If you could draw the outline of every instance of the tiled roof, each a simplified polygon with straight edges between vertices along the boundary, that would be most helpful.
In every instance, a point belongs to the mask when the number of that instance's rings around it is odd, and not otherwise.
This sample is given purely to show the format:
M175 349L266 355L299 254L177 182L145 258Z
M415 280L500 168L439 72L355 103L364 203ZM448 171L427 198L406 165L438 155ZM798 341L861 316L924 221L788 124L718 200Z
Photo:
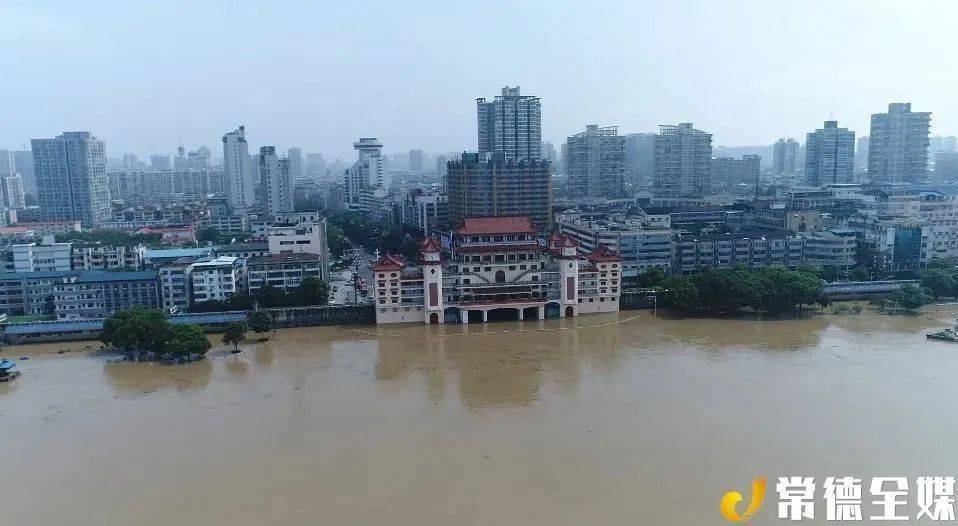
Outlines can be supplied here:
M421 252L437 252L441 251L441 244L434 236L429 236L419 242L419 248Z
M370 266L373 271L379 271L402 270L406 265L406 261L402 256L396 255L392 255L387 253L387 254L383 256L377 261Z
M533 234L536 232L528 216L505 216L501 217L466 218L462 227L457 228L457 233L461 235L488 234L513 234L518 233Z
M607 247L600 245L592 252L585 256L589 261L596 262L617 262L622 260L619 255Z
M168 258L193 257L196 256L208 256L212 255L213 249L210 247L197 247L193 248L165 249L147 249L145 256L147 259Z

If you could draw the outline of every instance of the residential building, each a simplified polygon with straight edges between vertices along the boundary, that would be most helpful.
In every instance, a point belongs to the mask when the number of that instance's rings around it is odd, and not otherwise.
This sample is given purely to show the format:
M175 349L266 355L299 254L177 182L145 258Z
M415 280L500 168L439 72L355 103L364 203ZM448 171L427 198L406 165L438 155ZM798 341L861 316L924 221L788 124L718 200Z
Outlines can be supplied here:
M566 161L565 174L568 179L568 191L572 197L620 197L625 191L625 137L618 135L617 126L601 127L594 125L587 125L586 130L567 138L568 154Z
M89 270L75 273L76 275L63 280L53 286L54 314L58 320L100 319L108 317L116 312L140 306L150 308L157 308L161 305L156 271L115 271Z
M289 181L299 181L307 176L303 164L303 155L301 149L296 147L288 148L287 155Z
M799 166L797 162L800 146L798 142L792 138L780 138L773 146L772 172L776 174L794 174Z
M228 256L248 259L254 257L264 256L269 254L269 247L267 243L242 243L238 244L224 245L215 247L216 255Z
M678 274L691 274L707 269L726 269L738 266L754 269L775 266L792 268L805 264L805 239L801 236L780 232L775 233L763 232L739 232L735 233L695 234L678 234L675 239L674 256L672 272Z
M150 156L150 166L152 170L160 171L161 170L168 170L172 169L172 165L171 160L169 154L154 154Z
M409 160L409 172L423 172L424 168L424 152L419 149L411 149L408 154Z
M693 123L683 123L678 125L662 125L655 139L655 168L654 191L656 196L696 197L709 194L711 190L710 181L711 171L712 135L693 128Z
M817 186L836 183L854 183L854 159L855 133L845 128L839 128L837 121L825 121L823 128L807 134L805 161L805 175L807 183L811 186Z
M869 143L868 172L869 179L877 184L898 183L918 183L925 180L928 162L929 136L931 112L911 112L911 103L891 103L887 113L873 114L871 118L871 129Z
M269 285L285 292L292 292L300 285L305 278L312 277L327 280L325 258L320 255L302 252L300 253L282 253L251 257L247 261L248 288L251 293Z
M11 246L13 263L13 271L19 273L25 273L49 271L67 271L72 269L71 262L71 243L56 243L51 235L44 238L42 243L36 243L16 244Z
M193 302L201 302L213 300L226 301L235 294L244 290L245 286L245 260L241 258L221 256L208 260L194 263L190 275Z
M501 95L488 102L485 98L477 98L478 150L479 156L484 159L487 155L496 152L502 152L504 161L508 162L524 160L537 161L541 158L541 101L537 96L520 95L520 86L512 87L502 87Z
M249 217L245 215L239 216L212 216L201 219L198 223L198 228L215 228L221 235L239 235L250 231Z
M855 152L854 168L855 172L861 172L866 171L868 167L869 147L870 141L868 136L857 137Z
M451 322L487 321L490 315L510 315L520 320L528 318L570 317L588 313L617 311L620 292L621 263L617 255L603 246L590 253L583 253L570 237L558 233L551 235L548 246L537 243L538 234L528 217L467 218L455 234L453 256L448 260L443 260L441 243L434 237L428 237L419 244L421 265L412 264L401 257L386 254L372 265L377 323L419 322L433 324Z
M483 160L479 154L465 152L459 161L450 162L445 184L448 196L449 220L453 225L462 224L465 219L470 217L521 216L530 217L535 228L545 230L551 225L552 212L551 166L548 161L534 160L506 161L501 153L496 153L488 160Z
M224 186L228 207L231 213L239 214L255 205L253 168L245 135L245 127L241 125L238 129L223 136L224 166Z
M142 270L145 265L146 247L142 244L126 246L103 245L98 243L85 245L73 244L71 261L73 270Z
M71 279L75 279L80 273L70 270L25 272L17 273L0 273L0 311L10 316L23 315L53 315L55 311L54 287Z
M950 151L943 151L935 154L934 177L936 181L958 181L958 152Z
M211 259L216 255L213 247L204 247L176 248L168 249L147 249L145 255L144 263L146 268L153 269L157 268L182 258Z
M447 225L449 221L448 196L444 194L434 193L423 193L420 189L406 194L404 198L402 210L402 221L404 225L416 228L422 231L423 235L427 235L439 229L440 225Z
M0 187L2 187L2 193L3 205L10 209L17 210L21 210L26 207L25 200L25 195L22 177L18 174L14 174L0 177Z
M329 281L329 251L327 243L325 217L315 222L309 221L271 225L267 232L267 241L270 255L277 255L301 253L307 253L319 256L322 263L322 271L320 276L324 281Z
M438 155L436 158L436 173L440 178L444 178L447 172L447 168L448 158L443 155Z
M739 189L744 186L749 192L753 192L759 182L761 159L758 155L745 155L740 159L726 157L712 158L711 163L711 183L713 188L717 190L731 191Z
M857 246L856 233L849 229L833 229L805 235L805 263L810 266L823 267L836 267L848 269L856 265Z
M184 257L165 262L158 267L159 292L162 306L169 313L186 312L189 308L191 300L191 274L195 263L201 260L195 257Z
M38 200L45 221L80 220L85 227L92 228L110 219L110 198L106 173L105 143L88 132L66 132L53 139L33 139L31 143L38 190Z
M70 234L82 231L81 221L67 221L42 221L20 222L15 226L28 228L34 232L36 236L40 237L53 236L63 234Z
M620 256L623 276L635 276L655 266L669 272L672 265L673 253L673 231L667 228L647 228L648 223L637 217L618 217L607 215L585 218L578 212L570 211L556 216L556 225L559 232L574 240L580 249L590 252L604 246Z
M290 165L288 159L281 158L276 155L275 146L263 146L260 150L258 170L263 197L262 210L268 215L293 212L292 186L290 174Z

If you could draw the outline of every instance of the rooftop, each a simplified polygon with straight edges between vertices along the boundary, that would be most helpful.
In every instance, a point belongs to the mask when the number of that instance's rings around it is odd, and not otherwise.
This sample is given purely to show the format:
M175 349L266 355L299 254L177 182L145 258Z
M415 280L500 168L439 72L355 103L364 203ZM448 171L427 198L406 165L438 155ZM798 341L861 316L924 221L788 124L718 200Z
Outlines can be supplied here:
M184 257L208 256L212 255L213 249L210 247L195 247L193 248L161 249L148 249L145 256L149 259L179 258Z
M536 233L528 216L505 216L501 217L465 218L463 226L459 227L456 232L461 235L490 234L502 234L506 233L513 234L519 233L530 234Z
M318 254L306 253L285 253L283 254L272 254L260 256L255 256L247 259L248 265L276 263L291 262L318 262L322 261L322 257Z
M85 271L81 271L77 279L77 283L104 282L131 281L137 281L156 280L158 273L155 271L116 271L94 270L89 270Z

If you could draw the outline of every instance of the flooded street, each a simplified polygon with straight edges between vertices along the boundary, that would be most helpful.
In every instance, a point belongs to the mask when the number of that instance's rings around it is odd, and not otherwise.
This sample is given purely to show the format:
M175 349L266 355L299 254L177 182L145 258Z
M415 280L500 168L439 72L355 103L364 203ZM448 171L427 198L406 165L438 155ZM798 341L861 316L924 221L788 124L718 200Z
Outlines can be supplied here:
M723 493L734 488L746 494L754 477L770 477L770 495L753 524L775 523L774 476L958 475L958 417L953 410L958 394L958 345L926 341L924 333L950 324L958 312L952 307L931 307L923 316L823 316L777 321L654 318L650 313L631 311L559 321L459 326L333 327L282 330L267 343L250 343L240 355L228 355L217 341L208 361L182 366L118 363L84 352L57 354L53 349L85 344L4 348L3 357L29 356L16 383L0 385L0 450L4 453L0 495L5 524L149 525L189 524L260 525L394 525L629 524L686 525L723 524L717 505ZM818 511L815 523L826 523L819 495Z

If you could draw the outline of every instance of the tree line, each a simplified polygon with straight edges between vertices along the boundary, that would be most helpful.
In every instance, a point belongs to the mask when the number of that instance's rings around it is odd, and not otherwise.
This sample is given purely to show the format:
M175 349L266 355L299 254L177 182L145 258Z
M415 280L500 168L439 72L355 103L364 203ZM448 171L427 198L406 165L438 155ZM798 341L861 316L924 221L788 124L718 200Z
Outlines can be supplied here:
M129 358L138 360L177 361L190 361L202 358L212 346L199 326L191 324L173 325L162 310L139 307L117 312L106 320L99 340L106 345L118 348Z
M665 303L669 308L689 312L703 312L711 314L734 314L746 309L777 315L793 312L805 305L827 304L827 299L823 294L823 282L814 271L807 269L790 270L782 267L768 267L752 271L744 267L737 267L730 269L711 269L689 276L667 276L659 269L649 270L636 281L643 286L660 290Z

